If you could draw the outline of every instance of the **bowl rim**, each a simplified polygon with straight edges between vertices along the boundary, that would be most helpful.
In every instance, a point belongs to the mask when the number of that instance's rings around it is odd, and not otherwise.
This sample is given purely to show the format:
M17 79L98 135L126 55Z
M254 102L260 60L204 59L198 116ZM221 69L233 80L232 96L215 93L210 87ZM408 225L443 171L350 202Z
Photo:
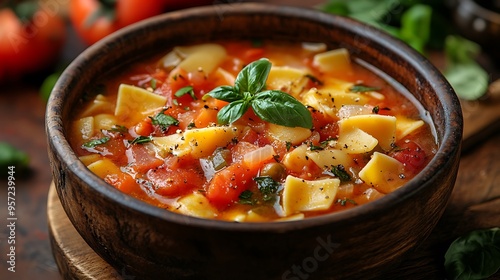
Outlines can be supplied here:
M193 217L169 211L132 197L114 188L89 170L78 158L71 148L64 133L62 116L62 106L54 106L57 97L64 97L66 92L70 91L69 86L72 79L71 69L77 68L85 61L84 56L93 56L99 53L99 49L128 34L159 22L164 22L194 15L217 15L216 7L204 6L171 12L150 18L124 28L112 34L84 50L65 70L56 84L47 104L46 122L46 133L50 146L68 169L97 194L135 212L140 212L160 220L184 226L206 228L228 231L261 232L280 232L298 229L304 229L334 223L348 223L369 218L371 214L395 207L416 193L421 188L431 187L428 180L444 172L438 162L446 157L459 151L462 134L462 115L458 98L451 87L436 67L429 62L426 58L403 42L377 29L352 19L325 13L318 10L300 7L258 3L233 3L223 4L219 8L227 6L225 12L230 13L241 9L247 13L256 12L276 13L282 16L291 13L304 20L331 24L358 34L363 30L363 40L374 41L382 46L389 48L391 52L405 59L419 73L423 73L429 80L429 84L439 88L447 94L437 97L442 104L449 104L443 109L446 126L440 140L437 152L425 168L405 185L375 201L342 211L294 221L266 222L251 223L247 222L241 223ZM448 125L453 122L459 124L455 126Z

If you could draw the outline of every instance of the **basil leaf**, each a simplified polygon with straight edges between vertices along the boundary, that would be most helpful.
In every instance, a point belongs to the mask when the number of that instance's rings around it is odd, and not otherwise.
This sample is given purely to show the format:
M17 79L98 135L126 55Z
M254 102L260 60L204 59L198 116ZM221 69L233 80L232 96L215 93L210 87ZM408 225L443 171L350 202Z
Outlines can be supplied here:
M301 127L310 129L313 126L312 121L312 117L308 109L301 103L289 94L275 90L270 90L259 93L253 100L251 104L255 114L263 120L279 125L290 127Z
M415 49L423 54L424 48L427 44L430 38L431 26L432 9L430 6L419 4L417 4L405 11L402 16L401 21L400 38L402 39Z
M332 166L331 172L337 177L339 178L341 182L346 182L351 180L351 176L349 174L345 169L345 167L341 164L340 164L336 166Z
M248 110L249 106L249 101L247 100L236 100L223 107L218 113L217 116L218 121L222 124L230 124L234 122L244 115L244 113Z
M235 80L235 88L237 92L241 94L245 92L248 92L252 94L255 94L263 90L266 84L267 78L270 71L272 65L268 59L263 58L249 64L240 71Z
M210 96L217 99L228 102L232 102L243 98L243 94L241 94L237 91L231 86L219 86L208 93L203 97L204 101L206 98L205 96Z
M30 160L29 155L25 152L17 148L6 142L0 142L0 166L2 170L6 170L10 166L15 166L21 169L28 168ZM5 176L6 172L3 172L0 176L1 177Z
M451 279L485 279L496 273L500 268L500 228L494 228L490 229L473 231L468 234L453 241L445 255L445 268L447 273Z
M142 144L147 143L152 141L152 137L150 136L139 136L137 137L131 141L129 141L129 144L133 145L134 144Z
M474 100L479 98L484 95L487 91L488 87L489 79L488 73L476 63L459 64L456 64L447 68L444 74L447 79L454 89L456 93L461 99L468 100Z
M361 84L357 84L359 85L353 85L353 86L349 88L349 92L356 93L362 93L364 92L377 91L381 89L377 87L371 87Z

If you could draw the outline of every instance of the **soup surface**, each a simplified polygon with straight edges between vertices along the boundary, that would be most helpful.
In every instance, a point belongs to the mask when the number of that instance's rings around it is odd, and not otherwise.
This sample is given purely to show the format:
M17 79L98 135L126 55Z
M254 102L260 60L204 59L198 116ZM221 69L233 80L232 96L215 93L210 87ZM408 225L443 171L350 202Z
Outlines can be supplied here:
M72 146L89 169L119 190L141 200L168 210L197 217L242 222L280 221L305 218L343 210L378 199L400 187L422 170L436 152L436 141L424 112L388 82L354 61L346 49L328 49L322 43L279 43L267 41L224 41L215 43L176 47L164 55L135 64L117 74L102 79L89 87L69 132Z

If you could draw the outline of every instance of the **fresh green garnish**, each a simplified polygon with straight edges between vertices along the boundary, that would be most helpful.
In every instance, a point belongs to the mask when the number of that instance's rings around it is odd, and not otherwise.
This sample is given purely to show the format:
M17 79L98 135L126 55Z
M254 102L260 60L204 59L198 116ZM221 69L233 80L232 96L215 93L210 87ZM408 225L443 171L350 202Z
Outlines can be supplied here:
M355 85L350 88L349 87L349 92L356 93L362 93L364 92L377 91L381 89L377 87L370 87L362 84L359 84Z
M452 242L445 255L445 261L444 265L447 273L450 279L486 279L500 270L500 228L495 228L473 231L466 235L458 238Z
M194 100L198 100L197 99L194 93L193 86L186 86L184 87L179 89L174 95L177 97L181 97L185 95L185 94L189 94Z
M150 85L151 87L154 91L157 87L157 80L153 78L152 80L151 78Z
M255 177L254 180L256 181L259 190L263 196L263 201L266 202L272 201L276 198L276 194L280 186L281 185L269 176L262 176L260 177Z
M373 106L372 113L377 114L378 114L380 109L379 106L375 106L374 108Z
M352 200L353 199L344 198L342 199L337 199L336 204L341 204L339 205L344 206L348 203L350 203L354 205L357 205L356 201Z
M291 142L287 141L286 142L286 150L289 151L290 151L292 144Z
M152 137L150 136L139 136L137 137L131 141L129 141L129 144L133 145L134 144L142 144L147 143L152 141Z
M100 145L104 144L110 140L110 138L108 137L101 137L103 138L95 139L91 140L83 144L82 146L86 148L93 148L99 145Z
M460 36L455 35L457 31L445 13L440 13L440 11L449 9L444 1L412 0L382 0L378 1L364 0L330 0L320 8L324 11L354 18L381 29L402 40L419 52L424 54L428 48L443 50L446 56L446 61L443 73L450 83L459 97L465 100L474 100L479 98L487 92L489 79L488 74L475 60L480 51L480 46Z
M125 126L121 125L114 125L111 129L111 131L116 132L122 133L126 133L128 130Z
M321 146L317 146L312 144L314 143L310 142L309 150L310 149L312 151L318 150L322 150L325 149Z
M167 130L170 126L175 125L176 127L179 123L179 121L172 117L172 116L164 114L165 111L161 111L163 112L159 112L156 116L152 117L148 117L152 120L152 124L155 125L159 125L163 130Z
M239 204L254 205L255 203L256 202L252 199L253 195L253 192L249 190L244 190L239 196Z
M279 125L290 127L297 127L312 128L312 117L308 109L300 102L290 95L284 92L276 90L264 90L269 72L271 68L271 62L264 58L253 62L243 68L236 78L234 86L221 86L216 88L204 96L204 100L208 96L225 101L230 103L222 108L217 114L218 122L222 124L230 124L242 117L247 110L251 107L257 116L265 121Z
M28 167L29 163L29 158L28 154L17 148L5 142L0 142L0 168L5 171L10 166L16 166L16 168L24 169L24 168ZM6 173L2 173L1 177L5 176Z
M345 169L346 168L342 165L340 164L336 166L332 166L331 173L340 179L340 181L344 182L352 180L351 179L351 177Z

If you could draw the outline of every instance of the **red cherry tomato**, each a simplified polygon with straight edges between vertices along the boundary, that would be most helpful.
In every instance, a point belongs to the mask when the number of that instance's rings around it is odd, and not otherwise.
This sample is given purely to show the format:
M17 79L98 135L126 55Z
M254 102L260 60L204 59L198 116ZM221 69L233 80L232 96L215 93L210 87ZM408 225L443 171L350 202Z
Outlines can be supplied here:
M21 19L9 8L0 9L0 82L19 78L24 74L32 73L46 69L54 64L58 58L66 36L65 24L61 16L52 10L46 10L35 5L34 13L30 14L30 17Z
M419 172L424 166L426 163L426 153L419 145L412 141L406 143L399 149L394 153L393 157L399 161L404 164L405 168L409 171L415 173Z
M73 0L70 2L69 13L70 19L78 35L89 45L90 45L121 28L144 19L160 14L166 11L211 3L213 1L201 0L190 1L180 0Z

